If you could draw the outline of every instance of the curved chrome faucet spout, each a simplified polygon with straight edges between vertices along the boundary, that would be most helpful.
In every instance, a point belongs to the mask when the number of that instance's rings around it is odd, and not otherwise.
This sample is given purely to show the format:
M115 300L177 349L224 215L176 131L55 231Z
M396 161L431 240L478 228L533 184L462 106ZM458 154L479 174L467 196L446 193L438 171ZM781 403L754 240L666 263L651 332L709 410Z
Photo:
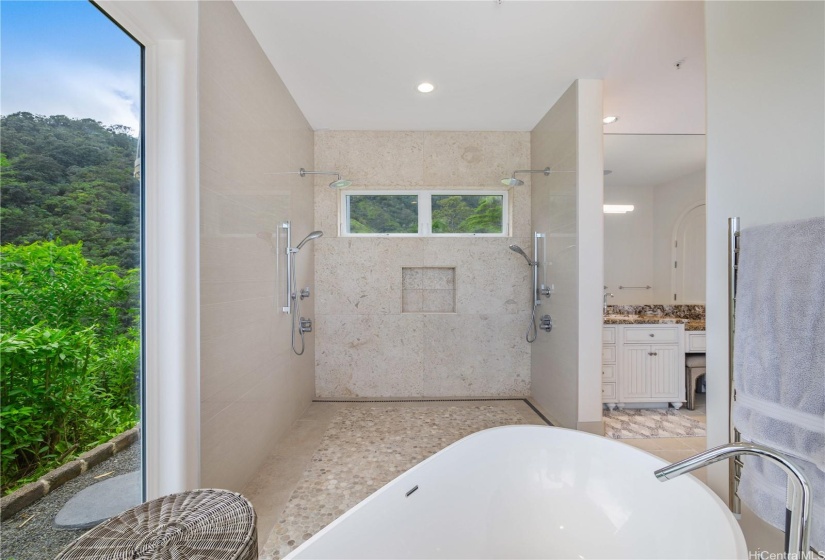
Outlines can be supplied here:
M719 446L654 471L656 478L663 482L719 461L741 455L752 455L764 457L777 463L786 472L788 481L786 507L789 514L786 518L786 539L785 544L787 557L805 558L809 548L810 510L810 485L804 473L784 455L769 447L751 443L738 442Z

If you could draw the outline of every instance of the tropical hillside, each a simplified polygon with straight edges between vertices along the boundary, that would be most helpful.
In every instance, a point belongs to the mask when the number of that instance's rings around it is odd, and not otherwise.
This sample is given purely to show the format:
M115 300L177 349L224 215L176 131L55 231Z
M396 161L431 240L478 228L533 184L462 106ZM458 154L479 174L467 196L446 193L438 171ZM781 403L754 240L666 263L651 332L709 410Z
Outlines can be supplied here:
M46 117L27 113L17 113L0 118L2 162L0 213L0 241L17 245L60 238L65 245L83 241L83 255L96 264L113 264L124 270L139 267L139 218L140 196L139 181L133 176L138 143L130 129L117 126L105 127L91 119L73 119L63 116Z

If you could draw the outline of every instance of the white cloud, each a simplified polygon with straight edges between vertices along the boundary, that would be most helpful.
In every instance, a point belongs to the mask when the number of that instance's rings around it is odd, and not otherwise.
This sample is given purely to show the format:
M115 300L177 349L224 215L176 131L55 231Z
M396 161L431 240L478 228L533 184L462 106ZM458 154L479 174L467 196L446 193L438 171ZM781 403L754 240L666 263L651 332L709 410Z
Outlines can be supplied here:
M91 118L107 125L119 124L130 127L137 133L140 122L140 75L137 67L128 71L118 71L97 66L84 66L73 63L61 63L55 60L42 61L32 61L24 67L4 68L1 113L5 115L21 111L44 115L62 114L74 118Z

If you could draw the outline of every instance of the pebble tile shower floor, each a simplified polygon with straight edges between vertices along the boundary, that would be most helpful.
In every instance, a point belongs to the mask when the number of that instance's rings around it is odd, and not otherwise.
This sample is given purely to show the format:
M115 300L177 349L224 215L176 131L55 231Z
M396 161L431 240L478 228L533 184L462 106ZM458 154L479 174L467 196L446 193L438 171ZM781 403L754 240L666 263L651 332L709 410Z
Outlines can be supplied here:
M527 406L523 403L476 403L404 403L408 406L373 404L340 407L334 416L282 512L277 518L262 553L262 559L280 559L350 508L408 469L452 443L477 431L498 426L531 423L543 424L534 413L521 411L516 405Z

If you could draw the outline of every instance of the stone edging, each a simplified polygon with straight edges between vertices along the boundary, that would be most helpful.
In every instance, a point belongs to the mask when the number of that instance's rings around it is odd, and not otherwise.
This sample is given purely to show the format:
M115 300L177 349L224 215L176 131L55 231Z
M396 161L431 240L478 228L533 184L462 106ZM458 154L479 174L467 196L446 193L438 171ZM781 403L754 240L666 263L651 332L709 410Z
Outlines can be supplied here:
M130 446L139 439L139 425L116 436L112 439L84 453L77 458L51 471L36 481L28 484L7 495L0 498L0 519L5 520L38 500L55 489Z

